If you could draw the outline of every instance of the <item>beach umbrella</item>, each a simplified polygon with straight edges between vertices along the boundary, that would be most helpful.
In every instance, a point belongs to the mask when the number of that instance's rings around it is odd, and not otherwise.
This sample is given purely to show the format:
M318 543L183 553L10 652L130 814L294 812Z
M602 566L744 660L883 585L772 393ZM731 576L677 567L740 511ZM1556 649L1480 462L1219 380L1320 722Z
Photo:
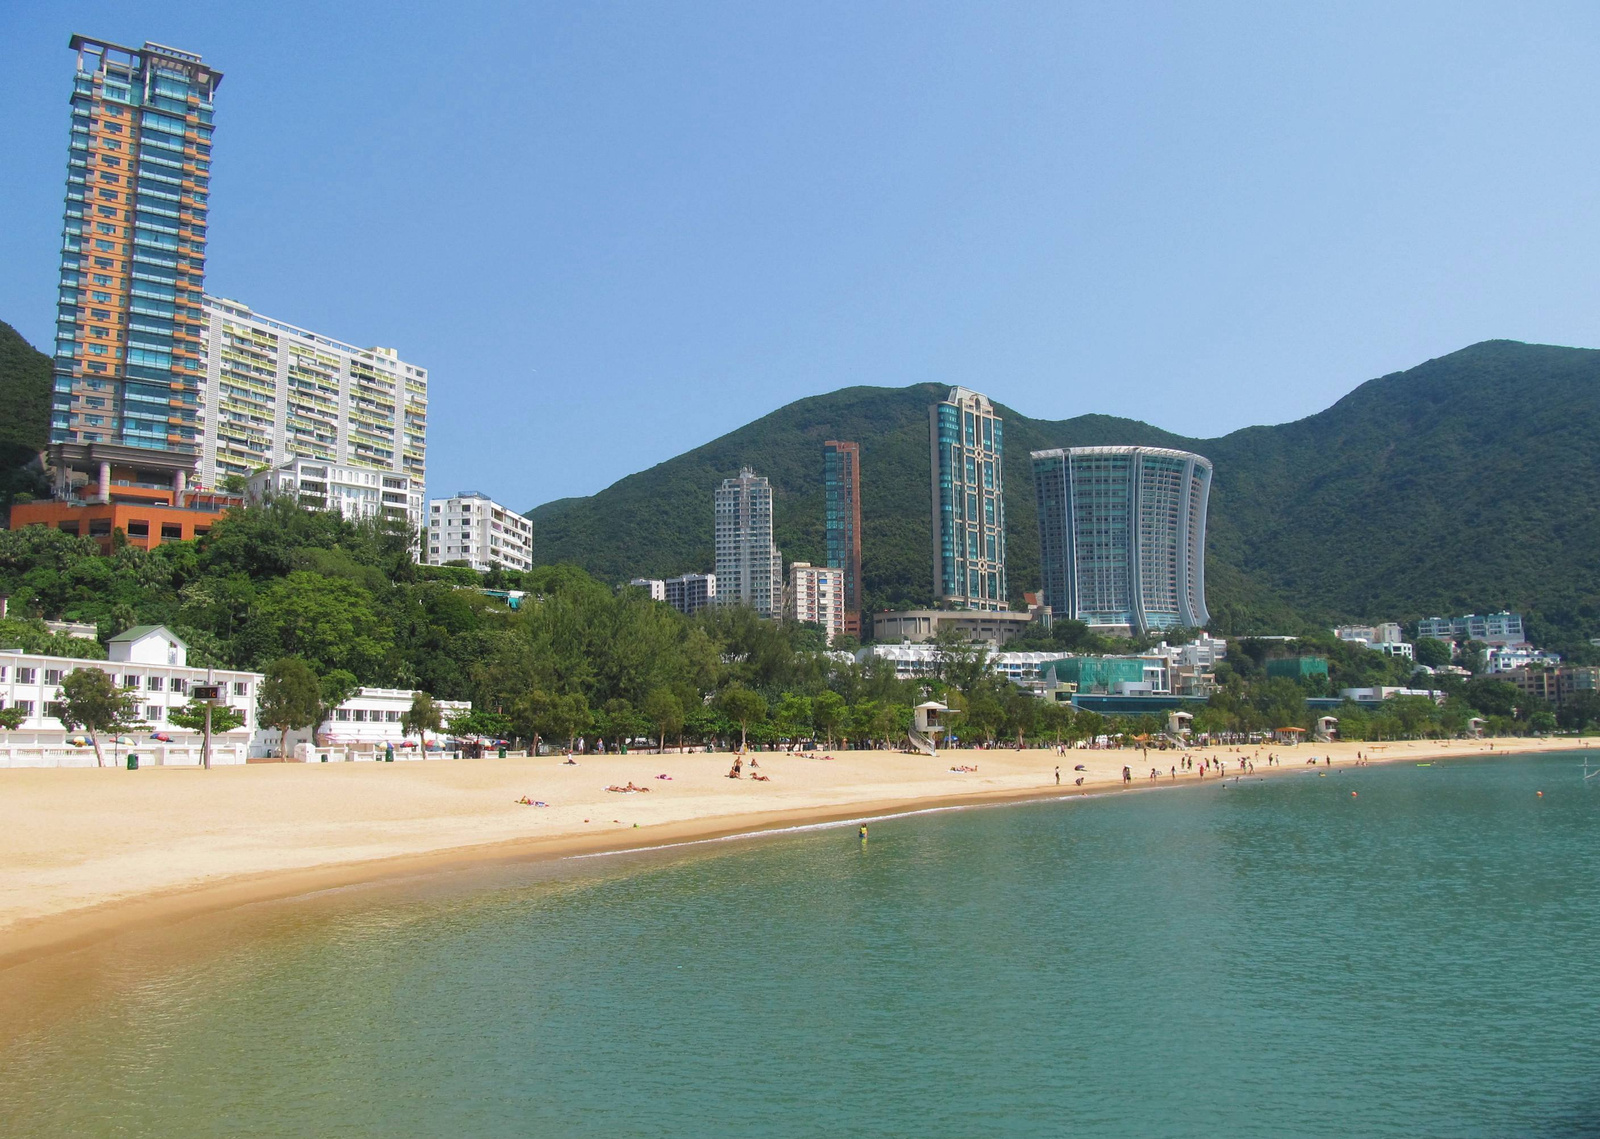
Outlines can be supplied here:
M115 737L112 742L117 745L128 746L136 744L134 737L124 735Z
M162 742L172 742L172 737L168 734L164 732L154 732L150 737L152 740Z
M76 747L80 747L90 746L92 741L88 738L81 735L69 736L66 741L69 745Z

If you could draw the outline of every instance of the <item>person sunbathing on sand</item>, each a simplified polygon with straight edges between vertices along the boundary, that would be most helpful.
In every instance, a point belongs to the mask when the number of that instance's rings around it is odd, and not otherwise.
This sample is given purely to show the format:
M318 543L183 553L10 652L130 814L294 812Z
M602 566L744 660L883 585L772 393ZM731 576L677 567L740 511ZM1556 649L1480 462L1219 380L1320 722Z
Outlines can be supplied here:
M750 778L754 781L770 781L770 777L759 774L753 774Z

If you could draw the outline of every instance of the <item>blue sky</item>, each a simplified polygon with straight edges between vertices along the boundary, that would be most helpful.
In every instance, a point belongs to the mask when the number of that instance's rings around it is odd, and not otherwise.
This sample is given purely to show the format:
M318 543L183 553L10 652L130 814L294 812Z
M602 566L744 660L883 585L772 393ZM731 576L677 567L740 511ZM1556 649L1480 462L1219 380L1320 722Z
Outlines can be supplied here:
M1364 381L1487 338L1600 345L1600 68L1600 6L1590 4L636 3L264 4L8 3L0 19L0 316L42 347L51 337L75 31L136 45L147 39L198 52L226 74L218 96L208 290L348 342L389 345L432 371L429 490L480 489L518 508L598 489L801 397L853 384L963 383L1037 417L1117 413L1197 437L1310 415Z

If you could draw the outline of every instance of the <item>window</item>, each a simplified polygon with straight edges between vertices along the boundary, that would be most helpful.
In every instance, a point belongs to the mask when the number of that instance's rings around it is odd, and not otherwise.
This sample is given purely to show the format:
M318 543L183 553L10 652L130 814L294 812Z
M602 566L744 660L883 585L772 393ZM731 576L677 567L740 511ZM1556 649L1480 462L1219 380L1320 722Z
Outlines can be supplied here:
M142 680L141 676L133 674L127 674L122 677L122 686L126 688L132 688L137 689L140 685Z
M335 721L349 721L351 717L350 710L343 708L336 708L334 714Z
M19 666L16 671L16 682L19 684L31 684L36 683L37 673L37 668Z
M158 692L163 690L164 686L164 677L153 675L147 678L146 683L147 691Z
M57 701L46 701L43 706L44 716L47 718L52 718L60 720L64 712L64 703Z
M170 686L170 691L176 694L182 694L186 692L187 688L187 681L183 678L177 677L172 679Z
M181 524L169 523L163 523L161 526L161 535L162 539L170 539L177 540L182 538L182 531Z
M145 719L152 723L161 721L164 717L164 709L158 705L147 705L145 709Z
M367 719L367 711L363 709L353 709L351 715L352 720L356 722L365 722Z
M18 700L13 702L13 707L23 712L25 716L30 717L34 714L34 701Z
M45 673L45 683L49 685L60 685L64 670L59 669L47 669Z
M237 696L244 696L248 694L248 686L247 682L241 681L235 681L232 688L233 694Z
M147 520L130 520L127 527L127 534L131 537L147 537L149 533L149 524Z
M397 723L401 720L401 713L397 710L389 710L384 713L386 722Z

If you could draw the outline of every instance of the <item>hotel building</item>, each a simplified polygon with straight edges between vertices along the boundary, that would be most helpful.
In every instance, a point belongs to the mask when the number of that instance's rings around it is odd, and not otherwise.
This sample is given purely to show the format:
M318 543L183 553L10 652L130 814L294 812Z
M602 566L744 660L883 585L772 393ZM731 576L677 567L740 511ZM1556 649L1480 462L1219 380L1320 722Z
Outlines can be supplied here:
M195 55L149 42L136 49L75 34L68 44L78 57L71 98L71 131L53 374L51 443L95 443L188 454L197 453L205 264L214 94L223 76Z
M1082 621L1098 629L1139 634L1172 627L1201 628L1209 622L1204 590L1205 523L1212 468L1208 459L1187 452L1158 448L1115 446L1033 451L1045 601L1054 615Z
M797 622L821 625L829 642L847 631L844 604L845 590L844 571L836 568L817 567L804 562L796 562L791 565L789 583L785 598L785 611L788 618Z
M747 605L766 618L778 618L782 604L783 576L781 555L773 544L773 496L769 481L746 466L736 478L726 478L714 494L716 602L721 605Z
M526 572L533 566L531 521L480 493L463 492L454 497L430 501L426 564L438 565L465 560L473 569L484 571L495 568Z
M930 407L930 431L934 548L933 555L935 598L954 607L978 610L1008 609L1003 491L1002 421L987 397L961 387L952 388L946 399Z
M199 479L210 487L231 475L249 477L263 468L277 468L297 458L378 470L409 479L419 497L425 483L428 371L400 359L395 349L357 347L259 314L237 301L205 297L206 325L201 345L204 371Z
M859 447L857 443L828 440L824 444L825 528L828 566L843 571L843 631L859 638L861 630L861 508Z

